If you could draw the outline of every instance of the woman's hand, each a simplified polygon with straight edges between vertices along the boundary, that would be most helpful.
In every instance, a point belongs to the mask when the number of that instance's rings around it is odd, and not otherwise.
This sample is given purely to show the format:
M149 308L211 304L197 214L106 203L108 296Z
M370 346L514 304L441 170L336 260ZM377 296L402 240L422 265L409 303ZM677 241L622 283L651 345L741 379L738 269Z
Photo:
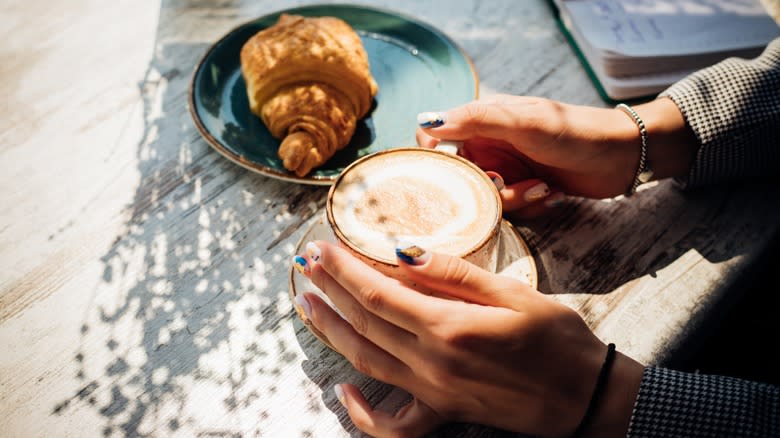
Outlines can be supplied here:
M417 130L417 142L424 147L433 147L442 139L464 141L463 155L487 171L494 171L501 175L508 185L501 192L505 210L520 216L532 216L542 213L562 198L559 193L596 198L606 198L624 194L632 183L639 163L640 145L639 131L634 121L621 110L571 105L540 98L505 95L496 95L441 113L422 113L417 118L423 128ZM648 148L650 168L654 171L654 179L687 175L698 143L686 126L680 111L670 99L663 98L634 107L647 125L649 143Z
M596 338L576 312L512 278L492 274L458 258L429 253L399 260L400 268L416 286L410 287L375 271L335 245L320 241L310 244L307 273L345 315L345 321L315 294L300 294L295 301L307 317L360 372L404 389L415 398L395 414L373 410L357 388L346 384L337 386L336 391L357 427L374 436L421 436L445 422L460 421L479 423L540 436L559 437L569 436L581 421L592 394L607 348ZM629 358L618 353L590 433L594 436L617 436L625 433L644 367Z

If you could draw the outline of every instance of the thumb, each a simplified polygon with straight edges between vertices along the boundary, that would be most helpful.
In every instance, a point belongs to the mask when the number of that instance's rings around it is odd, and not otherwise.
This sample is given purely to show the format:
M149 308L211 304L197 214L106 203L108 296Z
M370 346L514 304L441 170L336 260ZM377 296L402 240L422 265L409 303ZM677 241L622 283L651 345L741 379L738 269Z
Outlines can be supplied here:
M489 272L461 258L439 253L429 252L418 246L411 244L401 243L396 249L400 269L408 276L409 280L427 290L477 304L516 309L522 300L525 293L533 292L532 288L517 280Z
M425 112L418 114L417 119L419 125L429 135L440 139L455 140L461 141L479 137L508 141L512 131L518 128L518 120L508 106L498 103L487 103L479 101L473 101L467 104L449 110L445 112Z

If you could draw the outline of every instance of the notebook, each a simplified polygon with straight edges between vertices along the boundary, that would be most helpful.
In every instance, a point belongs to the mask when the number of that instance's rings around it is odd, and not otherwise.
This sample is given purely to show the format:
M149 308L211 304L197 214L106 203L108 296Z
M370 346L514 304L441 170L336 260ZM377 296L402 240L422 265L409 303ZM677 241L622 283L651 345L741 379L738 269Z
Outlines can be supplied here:
M759 0L553 0L562 30L576 50L603 98L613 102L653 96L692 72L733 56L748 58L756 57L769 42L780 36L780 27L768 13Z

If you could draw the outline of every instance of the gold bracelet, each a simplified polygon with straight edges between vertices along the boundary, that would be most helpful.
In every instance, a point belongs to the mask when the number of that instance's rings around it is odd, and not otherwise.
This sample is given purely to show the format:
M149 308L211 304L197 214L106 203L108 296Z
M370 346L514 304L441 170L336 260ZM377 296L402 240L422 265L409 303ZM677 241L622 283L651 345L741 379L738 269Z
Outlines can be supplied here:
M640 184L648 182L653 177L653 172L649 167L647 160L647 131L644 122L633 108L625 104L621 103L616 106L615 108L620 110L627 114L636 124L639 130L641 143L640 155L640 159L638 167L635 173L634 179L631 185L625 194L625 196L629 196L633 195Z

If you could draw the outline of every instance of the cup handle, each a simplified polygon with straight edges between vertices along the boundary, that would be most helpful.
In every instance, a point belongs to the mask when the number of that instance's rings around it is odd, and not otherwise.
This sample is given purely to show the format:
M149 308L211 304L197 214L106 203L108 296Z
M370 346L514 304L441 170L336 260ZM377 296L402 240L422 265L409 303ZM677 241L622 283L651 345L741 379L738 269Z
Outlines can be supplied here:
M436 145L434 149L436 150L455 155L458 155L463 146L463 141L442 140Z

